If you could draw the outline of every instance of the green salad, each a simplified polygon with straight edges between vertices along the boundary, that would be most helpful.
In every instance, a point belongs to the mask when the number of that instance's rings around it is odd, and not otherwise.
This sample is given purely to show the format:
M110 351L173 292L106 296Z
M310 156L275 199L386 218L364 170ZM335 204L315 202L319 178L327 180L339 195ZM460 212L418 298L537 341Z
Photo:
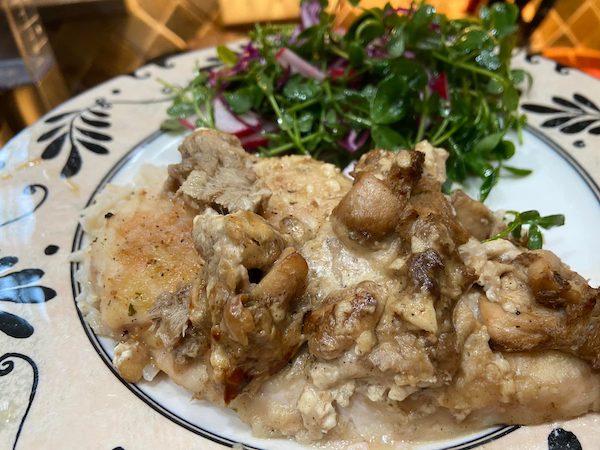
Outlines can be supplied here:
M479 199L483 202L502 175L525 176L532 171L504 164L515 152L515 146L505 135L514 130L519 138L526 119L518 110L520 92L532 83L528 72L509 67L516 40L518 8L503 1L481 9L478 18L449 19L424 2L409 8L395 8L388 4L382 8L367 8L345 29L336 28L335 15L327 13L327 0L306 0L301 3L301 23L297 25L257 25L239 53L221 45L217 50L221 64L209 69L197 70L194 78L185 88L164 83L175 95L162 128L171 132L199 126L214 127L238 136L246 150L269 156L297 153L308 155L343 167L374 147L392 150L410 148L423 139L448 150L446 192L469 177L480 177ZM535 249L542 245L538 225L534 224L537 237L531 241ZM552 227L562 222L554 219Z

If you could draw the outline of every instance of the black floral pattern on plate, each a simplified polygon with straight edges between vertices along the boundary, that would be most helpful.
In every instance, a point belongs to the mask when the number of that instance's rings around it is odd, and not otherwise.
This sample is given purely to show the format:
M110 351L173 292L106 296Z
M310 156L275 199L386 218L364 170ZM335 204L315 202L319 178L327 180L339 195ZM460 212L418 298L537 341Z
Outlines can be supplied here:
M0 222L0 227L6 226L18 221L33 214L46 200L48 196L48 188L41 184L30 184L25 187L22 192L22 195L31 196L31 197L39 195L38 193L42 193L41 194L38 199L34 201L33 205L29 209L15 217L10 218L1 223Z
M36 284L44 275L44 271L36 268L28 268L4 273L16 265L19 261L17 257L13 256L0 257L0 301L16 303L43 303L56 297L56 291L48 287ZM21 339L30 337L34 331L34 327L26 320L16 315L0 310L0 331L14 338Z
M575 134L587 130L588 133L594 135L600 135L600 109L593 101L581 94L575 93L572 100L556 96L552 97L553 105L543 105L532 103L523 103L522 108L526 111L537 114L541 114L553 116L542 122L540 126L546 128L558 128L560 132L567 134Z
M95 100L94 104L86 108L68 111L53 115L43 120L43 124L52 126L37 138L38 143L47 143L40 157L45 160L56 158L67 145L70 149L69 154L61 171L61 177L68 178L77 175L81 169L83 162L79 149L82 147L91 152L100 155L105 155L111 153L106 145L114 139L106 131L111 126L109 110L115 105L151 104L171 101L175 97L171 95L165 98L137 100L122 100L110 101L102 97Z
M581 444L576 435L572 432L565 430L562 428L555 428L548 436L548 450L582 450Z
M69 155L61 171L61 176L68 178L77 174L81 168L82 160L78 149L82 147L96 154L104 155L109 153L106 143L112 141L112 137L103 130L111 126L108 113L102 110L107 108L106 104L98 101L92 106L87 108L69 111L53 115L45 119L43 123L53 126L39 136L36 142L41 143L48 142L40 157L45 160L57 157L65 145L70 147Z
M32 387L31 388L27 406L19 425L11 450L15 450L24 425L26 419L36 394L39 378L39 374L37 366L33 360L28 356L18 353L6 353L0 357L0 378L9 375L14 370L15 364L14 359L20 359L29 364L32 369L33 373Z

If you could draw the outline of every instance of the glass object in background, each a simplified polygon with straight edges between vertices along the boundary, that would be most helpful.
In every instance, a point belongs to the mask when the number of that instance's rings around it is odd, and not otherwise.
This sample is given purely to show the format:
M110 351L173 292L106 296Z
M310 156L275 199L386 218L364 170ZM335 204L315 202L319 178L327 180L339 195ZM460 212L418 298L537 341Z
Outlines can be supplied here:
M532 51L541 53L566 65L577 67L600 78L600 0L557 0L552 8L531 37L530 46Z
M0 54L0 89L2 93L2 102L0 126L0 143L7 140L12 134L11 130L18 129L32 123L42 114L68 98L69 94L36 8L29 3L22 0L4 0L1 5L4 15L3 19L6 23L5 29L1 30L3 42Z
M4 10L12 35L28 73L31 81L38 91L42 105L47 110L57 105L69 96L61 73L57 66L56 61L36 8L21 0L4 0Z

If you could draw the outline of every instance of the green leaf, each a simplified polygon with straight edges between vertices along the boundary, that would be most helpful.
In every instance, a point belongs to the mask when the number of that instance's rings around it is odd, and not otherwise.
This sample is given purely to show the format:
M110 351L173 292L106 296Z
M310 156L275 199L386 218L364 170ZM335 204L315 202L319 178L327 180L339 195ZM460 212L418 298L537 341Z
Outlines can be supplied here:
M513 142L508 140L502 140L492 151L492 157L499 160L505 160L510 158L514 155L516 150L515 146Z
M478 52L483 49L491 50L494 46L493 42L486 31L482 29L472 28L467 28L465 32L457 39L452 48L455 51L463 55L468 55L475 52Z
M237 54L227 47L222 45L216 47L216 49L218 58L226 65L231 66L236 65L238 58Z
M448 179L446 179L444 183L442 185L441 189L444 194L448 195L452 193L452 188L453 184L452 180Z
M352 42L352 43L348 45L348 50L347 48L350 63L352 67L361 68L364 62L365 58L365 52L362 46L356 42Z
M393 57L397 57L403 55L405 48L405 36L403 28L398 27L393 29L387 48L389 53Z
M406 99L407 85L403 77L396 76L392 76L387 78L378 85L374 96L371 102L370 115L374 123L379 124L390 124L399 121L406 113Z
M172 132L179 132L184 131L185 127L176 119L169 118L164 120L163 120L160 126L161 131Z
M540 213L536 210L530 210L520 213L519 217L518 217L523 223L528 222L536 221L541 218L540 217Z
M543 241L543 236L539 228L541 227L547 229L552 227L564 225L564 216L560 214L541 217L539 212L535 210L531 210L520 213L515 211L507 211L507 214L513 215L514 219L509 223L505 229L496 235L486 240L489 241L500 238L505 238L509 236L518 241L522 240L522 232L523 226L528 226L527 239L527 245L529 249L538 249L542 247Z
M524 83L522 82L527 82L527 90L532 86L533 80L532 75L528 72L524 70L520 69L511 69L509 77L512 83L518 85Z
M518 224L516 224L514 228L511 232L511 236L516 239L521 239L522 235L522 225Z
M245 87L237 90L233 92L226 92L223 94L228 104L232 111L236 114L243 114L249 111L252 107L254 103L254 97L255 93L251 88Z
M305 134L310 132L312 130L313 124L315 120L315 115L310 112L303 112L297 119L297 125L300 132Z
M409 89L413 91L421 91L427 85L428 79L428 74L421 64L413 60L411 60L400 57L390 61L390 67L389 65L390 72L403 79L407 84Z
M498 2L493 4L490 8L482 8L480 15L484 23L490 28L492 32L497 38L502 39L515 32L517 27L517 20L519 12L518 8L513 4L505 2Z
M422 4L415 12L412 17L412 19L409 26L413 32L419 30L425 30L429 31L429 26L433 19L435 14L435 9L432 5Z
M548 229L553 227L562 226L565 224L565 216L561 214L557 214L555 215L551 215L542 217L537 221L538 225L545 229Z
M348 0L351 5L353 6L357 6L360 2L362 0Z
M527 246L530 250L541 249L543 244L543 239L542 234L539 229L537 225L533 224L529 226L528 235Z
M479 197L479 201L483 203L487 198L493 187L497 184L498 180L499 172L499 166L497 168L491 171L485 178L480 188Z
M408 146L405 138L400 134L388 126L374 125L371 131L372 137L375 143L375 146L380 149L393 150L399 150Z
M167 109L167 115L177 118L185 118L191 116L195 114L195 109L192 103L184 102L179 102L181 103L176 103Z
M507 86L504 92L503 96L503 100L506 108L511 110L515 110L518 106L519 98L519 92L512 86Z
M491 94L496 95L502 94L504 91L504 85L501 83L495 78L490 78L486 86L486 91Z
M521 177L529 175L532 173L532 169L528 169L518 168L510 166L503 166L503 169L507 171L516 176Z
M494 72L498 70L502 65L498 56L494 52L493 50L482 50L475 58L475 62L480 66L489 71Z
M273 90L273 76L271 75L272 76L267 75L264 71L257 73L256 80L257 84L260 89L266 94L271 94Z
M356 39L365 44L369 43L375 39L384 35L385 33L385 29L383 25L379 19L373 17L369 19L364 21L360 24L356 30Z
M321 90L320 86L313 80L309 79L308 80L299 76L293 76L286 84L283 89L284 96L289 100L299 102L303 102L314 98L320 94Z
M471 152L466 154L464 158L464 162L472 172L483 178L489 175L489 174L493 169L492 165L485 159L484 160L481 156L475 153Z
M201 104L205 102L206 100L210 95L210 94L207 89L202 86L203 87L199 87L193 88L192 94L194 101L197 104Z
M504 132L496 132L486 136L475 144L472 151L479 154L484 153L489 153L496 148L504 136Z
M281 130L286 131L292 130L294 124L294 120L292 116L288 113L284 111L282 114L281 119L280 117L277 121L278 125Z

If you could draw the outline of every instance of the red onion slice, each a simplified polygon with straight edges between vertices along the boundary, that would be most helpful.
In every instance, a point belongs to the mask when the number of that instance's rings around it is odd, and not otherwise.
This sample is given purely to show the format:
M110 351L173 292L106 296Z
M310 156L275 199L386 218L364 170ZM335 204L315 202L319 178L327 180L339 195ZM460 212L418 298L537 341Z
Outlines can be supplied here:
M323 72L306 61L288 48L280 48L276 55L276 59L281 66L285 68L290 68L292 72L299 73L305 76L305 77L314 79L318 81L322 81L327 77Z
M221 98L217 97L213 102L215 126L218 130L235 135L239 137L246 136L255 133L260 124L257 117L250 114L246 114L241 116L237 116L232 113Z

